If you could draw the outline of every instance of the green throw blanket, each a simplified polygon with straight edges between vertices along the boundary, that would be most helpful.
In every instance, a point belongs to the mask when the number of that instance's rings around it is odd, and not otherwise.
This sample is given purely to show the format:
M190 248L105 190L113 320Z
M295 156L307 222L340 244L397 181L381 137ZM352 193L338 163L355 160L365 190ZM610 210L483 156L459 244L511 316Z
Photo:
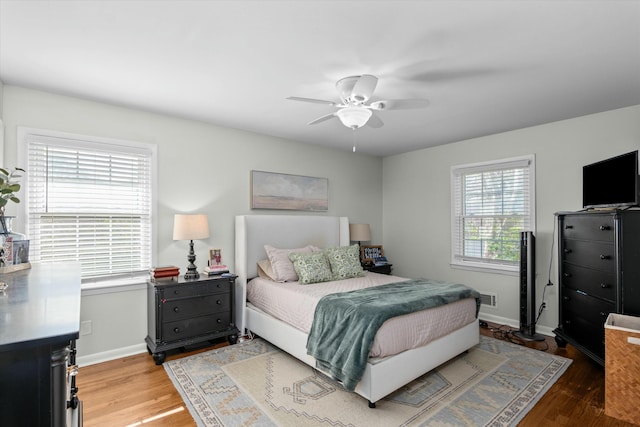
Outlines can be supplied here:
M464 285L441 282L425 279L413 279L405 281L348 292L327 295L320 300L315 310L314 319L307 343L307 353L316 359L318 368L330 373L334 378L341 381L347 390L353 390L363 375L375 335L382 324L391 318L469 298L476 298L476 318L478 313L480 301L478 292Z

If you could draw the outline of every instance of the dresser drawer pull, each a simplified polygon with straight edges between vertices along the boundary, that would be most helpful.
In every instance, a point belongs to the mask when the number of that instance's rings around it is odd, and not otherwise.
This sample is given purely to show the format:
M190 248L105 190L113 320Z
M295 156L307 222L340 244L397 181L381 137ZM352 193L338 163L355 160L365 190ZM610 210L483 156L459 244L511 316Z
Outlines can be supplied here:
M569 301L572 299L568 296L564 296L563 299L565 301Z
M607 260L611 258L609 255L607 255L601 254L600 257L601 260Z
M606 225L602 225L598 228L602 231L606 231L610 230L610 226Z
M608 316L608 313L604 312L600 312L600 314L603 318L604 317Z
M177 327L176 327L173 329L174 333L178 334L176 333L180 333L180 329Z
M222 301L221 300L217 300L216 303L217 305L221 305L222 303Z
M573 226L571 225L565 225L565 229L573 229Z
M177 306L173 308L173 310L176 314L177 313L180 311L179 306L178 308Z
M565 324L571 324L571 320L565 320Z
M567 272L563 273L563 277L568 278L572 277L571 273L565 273Z
M565 248L564 250L564 254L565 253L567 254L572 252L572 250L570 249Z
M223 322L222 321L221 319L217 319L217 323L219 324Z
M610 284L602 283L601 282L600 286L602 289L606 289L611 288L611 285Z

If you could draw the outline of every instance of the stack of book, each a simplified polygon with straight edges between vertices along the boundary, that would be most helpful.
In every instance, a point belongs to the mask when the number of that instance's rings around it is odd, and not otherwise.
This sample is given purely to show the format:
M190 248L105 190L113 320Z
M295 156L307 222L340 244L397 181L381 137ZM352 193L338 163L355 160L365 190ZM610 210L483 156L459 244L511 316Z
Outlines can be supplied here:
M204 275L209 276L213 276L218 275L229 272L229 268L225 265L223 264L219 264L221 265L213 265L204 267L204 272L203 270Z
M178 267L174 266L165 266L161 267L155 267L150 270L150 275L153 282L177 281L179 277L180 272Z

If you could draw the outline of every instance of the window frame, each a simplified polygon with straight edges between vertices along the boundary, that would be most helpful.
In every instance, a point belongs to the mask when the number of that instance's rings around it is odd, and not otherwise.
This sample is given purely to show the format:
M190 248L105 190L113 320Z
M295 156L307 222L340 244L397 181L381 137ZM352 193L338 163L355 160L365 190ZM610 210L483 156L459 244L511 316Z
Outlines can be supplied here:
M45 129L41 129L19 126L17 130L18 164L26 165L28 161L28 138L31 136L47 138L58 138L73 141L78 141L80 147L83 144L102 148L109 147L122 147L124 152L134 150L150 150L151 186L150 229L151 238L150 249L151 266L156 264L157 260L157 174L158 169L157 162L157 144L79 134ZM114 286L122 287L146 282L148 274L144 273L133 273L126 275L116 275L98 278L82 278L82 290L89 289L108 288ZM18 205L19 216L24 219L22 223L29 239L29 221L27 217L29 210L29 179L27 170L21 182L24 193L20 199L24 202Z
M456 207L459 199L462 195L462 188L456 188L457 177L462 175L500 170L505 170L522 165L528 172L529 187L528 191L529 199L529 227L525 230L536 232L536 209L535 186L535 154L495 160L451 166L450 175L450 182L451 204L450 208L451 220L451 243L450 264L452 268L511 275L517 275L519 271L519 265L510 265L504 263L465 259L456 255L456 248L463 248L462 242L458 242L462 237L456 226Z

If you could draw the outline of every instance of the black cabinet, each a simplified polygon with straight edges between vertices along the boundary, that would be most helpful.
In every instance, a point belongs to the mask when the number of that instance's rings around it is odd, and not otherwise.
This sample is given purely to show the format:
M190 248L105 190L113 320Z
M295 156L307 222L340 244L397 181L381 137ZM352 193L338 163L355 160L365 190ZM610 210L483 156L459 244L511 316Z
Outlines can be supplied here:
M615 210L599 211L558 213L558 256L560 300L559 325L554 331L558 345L571 344L600 364L604 365L604 324L609 313L640 315L640 210Z
M75 380L75 341L79 336L81 288L79 264L68 263L42 264L34 263L31 269L2 275L0 279L9 285L0 296L0 426L74 426L82 424L82 405L78 398Z
M392 264L384 264L386 265L382 265L374 266L376 265L365 266L363 267L365 271L368 271L376 273L390 275L392 270Z
M226 336L231 344L236 344L238 337L238 330L234 323L234 297L236 276L224 277L220 276L202 277L189 281L181 277L178 281L158 282L148 282L148 335L145 340L149 351L158 366L164 362L167 350L205 342Z

